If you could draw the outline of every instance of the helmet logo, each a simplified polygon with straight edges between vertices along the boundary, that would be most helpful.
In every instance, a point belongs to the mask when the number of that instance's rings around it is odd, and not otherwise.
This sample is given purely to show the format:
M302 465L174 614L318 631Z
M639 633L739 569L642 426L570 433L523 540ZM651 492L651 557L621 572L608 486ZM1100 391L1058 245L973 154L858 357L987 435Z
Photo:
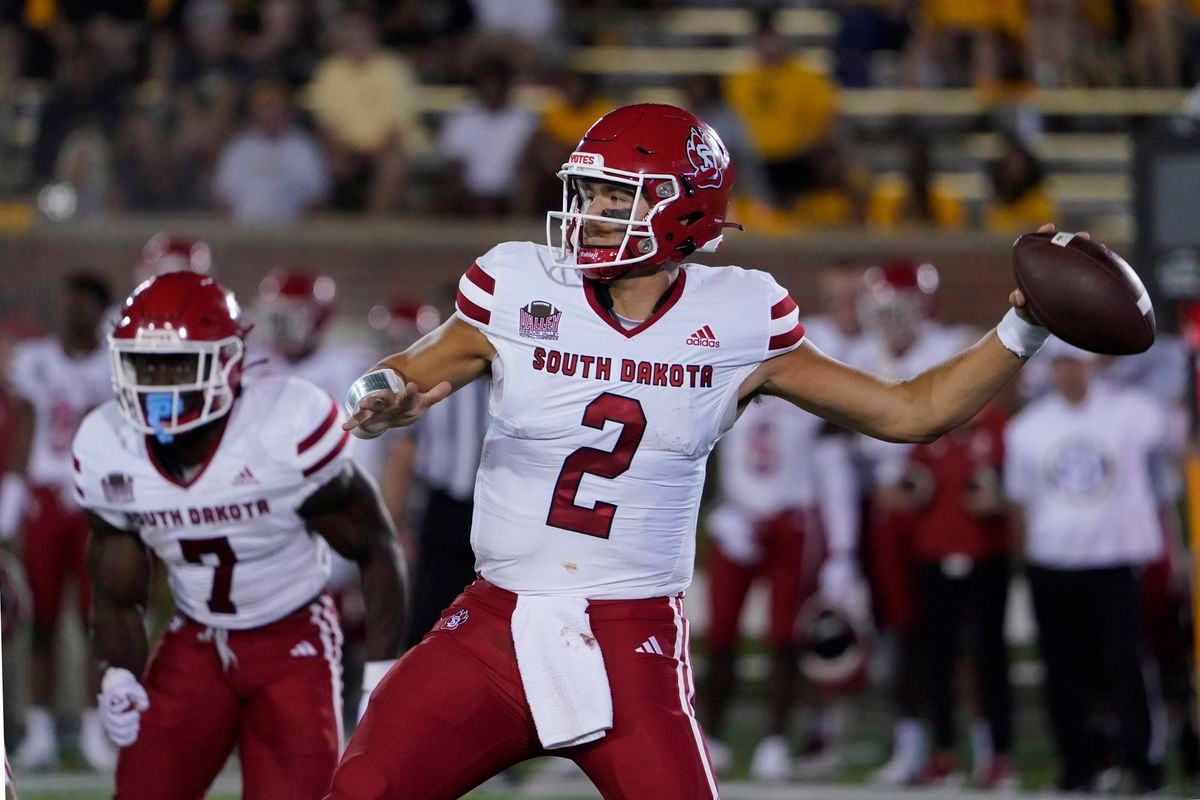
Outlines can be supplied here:
M720 188L723 182L724 168L719 161L717 152L713 145L711 138L706 136L697 127L691 127L686 150L688 158L694 170L690 175L693 179L695 186L702 189L713 189Z

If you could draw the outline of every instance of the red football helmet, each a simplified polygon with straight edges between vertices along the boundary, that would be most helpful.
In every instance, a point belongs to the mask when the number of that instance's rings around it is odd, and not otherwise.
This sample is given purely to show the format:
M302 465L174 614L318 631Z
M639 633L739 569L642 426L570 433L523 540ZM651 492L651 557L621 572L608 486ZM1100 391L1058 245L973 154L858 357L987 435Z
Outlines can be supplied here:
M203 275L216 276L212 262L210 248L206 243L189 237L157 233L143 247L141 258L135 270L135 278L139 284L156 276L172 272L189 271Z
M330 277L303 270L278 270L273 270L260 282L259 291L260 298L256 310L256 321L261 327L272 346L286 357L297 358L316 348L321 334L332 316L336 287L334 280Z
M720 244L735 174L728 152L716 132L692 113L671 105L639 104L621 107L605 115L588 130L558 174L564 185L562 211L547 214L547 236L555 266L580 269L590 278L609 281L641 265L655 265L681 260L697 250L712 252ZM585 185L596 180L629 186L635 192L628 219L589 213ZM581 241L586 222L626 226L620 245L598 247ZM650 209L642 217L636 213L643 199ZM557 220L559 232L557 245L553 226Z
M108 338L114 391L120 412L134 428L168 443L173 435L204 425L227 414L232 407L241 379L245 329L235 297L210 277L191 272L174 272L158 276L138 287L125 303L115 329Z
M932 264L908 259L896 259L868 269L864 274L865 289L860 302L860 317L865 327L881 333L897 351L906 349L917 336L921 323L933 316L940 280L937 270Z
M827 694L838 694L857 689L866 678L869 651L867 631L861 623L817 593L804 603L798 618L800 649L800 672L813 687Z
M435 329L441 322L441 315L435 306L401 297L388 305L380 304L371 308L368 314L368 323L373 330L377 331L382 339L384 348L391 352L397 352L406 349L427 333Z

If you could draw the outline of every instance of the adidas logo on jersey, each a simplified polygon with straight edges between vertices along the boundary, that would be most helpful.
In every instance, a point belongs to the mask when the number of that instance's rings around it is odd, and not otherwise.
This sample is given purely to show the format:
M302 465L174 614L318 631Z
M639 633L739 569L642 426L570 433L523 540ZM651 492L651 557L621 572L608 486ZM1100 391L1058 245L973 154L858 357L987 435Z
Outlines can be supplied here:
M664 654L655 636L651 636L641 645L635 649L635 652L640 653L662 655Z
M687 338L685 343L689 345L703 347L716 348L720 348L720 343L709 325L705 325Z
M251 471L249 467L244 467L233 480L233 486L254 485L260 484Z
M318 652L314 645L308 641L301 641L294 646L290 651L290 655L294 657L310 657L317 656Z

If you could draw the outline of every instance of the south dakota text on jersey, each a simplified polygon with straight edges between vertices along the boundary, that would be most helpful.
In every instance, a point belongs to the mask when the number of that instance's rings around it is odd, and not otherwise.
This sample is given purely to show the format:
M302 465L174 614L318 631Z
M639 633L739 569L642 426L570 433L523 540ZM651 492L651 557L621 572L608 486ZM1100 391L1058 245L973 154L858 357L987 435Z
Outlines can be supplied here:
M712 388L713 366L707 365L638 361L627 358L621 358L617 379L622 382L656 386L684 387L693 388ZM612 380L613 358L607 357L573 353L535 347L531 364L535 370L572 377L578 372L580 377L604 381Z

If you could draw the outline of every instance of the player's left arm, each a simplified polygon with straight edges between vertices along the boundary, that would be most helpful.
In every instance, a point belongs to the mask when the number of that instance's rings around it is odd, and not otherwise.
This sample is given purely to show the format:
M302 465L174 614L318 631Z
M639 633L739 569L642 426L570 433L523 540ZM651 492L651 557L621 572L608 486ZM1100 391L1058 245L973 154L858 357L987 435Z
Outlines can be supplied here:
M314 492L298 510L310 529L324 537L335 551L359 565L368 623L366 644L368 662L390 663L399 656L407 626L408 610L406 565L395 530L374 482L355 463L347 461L335 476Z

